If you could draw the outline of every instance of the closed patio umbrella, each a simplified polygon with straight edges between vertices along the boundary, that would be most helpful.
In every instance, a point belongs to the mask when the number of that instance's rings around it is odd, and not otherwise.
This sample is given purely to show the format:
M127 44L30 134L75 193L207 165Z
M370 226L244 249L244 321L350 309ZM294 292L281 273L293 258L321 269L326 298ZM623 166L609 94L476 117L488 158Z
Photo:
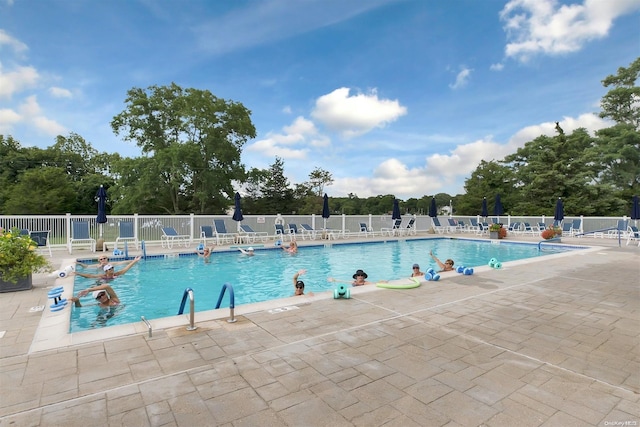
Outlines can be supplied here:
M330 212L328 198L327 194L325 193L323 197L323 208L322 212L323 222L323 228L326 229L326 221L330 216Z
M241 206L241 198L240 194L236 191L235 198L235 202L234 213L232 219L237 222L238 222L238 230L240 227L240 222L244 219L243 216Z
M106 209L106 205L107 193L102 184L100 187L96 194L96 198L98 203L98 211L96 221L100 225L99 232L101 238L103 235L103 224L107 222Z
M392 220L401 219L401 215L399 205L399 200L394 198L392 216Z
M556 204L554 216L554 220L559 224L564 218L564 208L563 203L561 198L559 197Z
M497 194L495 200L494 208L493 211L494 215L498 218L498 223L500 215L503 215L504 212L500 194Z
M638 195L634 195L632 199L632 206L630 218L636 221L640 218L640 203Z
M432 197L429 209L429 216L433 218L437 217L437 207L435 199L435 197Z
M481 212L481 216L485 218L489 216L488 214L488 210L486 197L483 197Z

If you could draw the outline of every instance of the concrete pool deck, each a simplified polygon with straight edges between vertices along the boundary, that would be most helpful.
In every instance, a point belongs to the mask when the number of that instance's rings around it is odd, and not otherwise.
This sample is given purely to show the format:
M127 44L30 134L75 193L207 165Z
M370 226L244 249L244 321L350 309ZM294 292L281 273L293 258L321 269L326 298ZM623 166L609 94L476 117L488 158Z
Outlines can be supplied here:
M594 251L544 258L506 266L501 270L478 268L472 277L447 272L439 282L427 282L417 289L397 290L364 287L352 289L352 298L335 300L326 292L312 297L292 298L236 309L237 323L228 323L229 309L196 314L196 331L188 331L185 317L154 324L152 338L142 323L125 336L109 338L108 327L96 333L98 340L72 340L54 349L38 349L38 334L48 306L47 291L55 281L45 275L34 276L34 290L0 294L4 308L0 316L0 426L84 426L88 425L155 426L379 426L574 426L639 425L640 413L640 247L618 245L617 239L563 238L563 243L599 246ZM53 265L64 266L69 254L54 252ZM45 305L45 312L32 310ZM518 240L540 240L518 236ZM73 255L85 258L85 251Z

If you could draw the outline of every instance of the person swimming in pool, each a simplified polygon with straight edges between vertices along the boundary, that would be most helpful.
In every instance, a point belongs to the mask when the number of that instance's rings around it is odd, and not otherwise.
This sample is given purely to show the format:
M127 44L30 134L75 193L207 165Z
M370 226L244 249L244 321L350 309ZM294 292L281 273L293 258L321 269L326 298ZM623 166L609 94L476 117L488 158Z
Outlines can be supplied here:
M131 261L127 260L117 261L110 261L108 255L98 255L98 262L94 264L87 264L80 262L75 263L86 269L92 268L97 269L103 269L105 265L109 264L114 266L127 264Z
M201 252L200 250L196 250L195 253L199 256L197 257L201 257L204 259L205 263L209 263L210 261L210 256L214 248L212 247L204 247Z
M83 290L79 292L77 297L73 296L70 298L76 307L83 307L79 299L91 293L92 293L93 298L97 301L100 308L107 308L119 305L120 304L120 300L117 294L109 284L100 284Z
M90 327L94 328L97 326L105 326L107 321L124 308L124 304L122 304L118 296L111 286L107 284L100 284L81 291L79 292L77 297L73 295L70 299L76 307L83 307L80 301L80 298L92 293L92 297L97 301L97 304L90 304L87 306L96 305L100 308L95 321L91 323Z
M122 269L116 272L112 264L107 264L103 266L103 274L93 274L89 273L75 272L76 275L87 278L96 278L102 281L110 281L124 274L135 264L141 259L141 256L138 256L132 260Z
M423 276L426 274L420 270L420 268L419 264L413 264L412 269L412 273L410 277L418 277Z
M249 256L253 256L255 255L254 248L252 247L250 247L245 250L242 248L238 248L238 250L244 255Z
M351 283L353 287L365 285L372 284L374 283L366 280L368 277L367 273L362 270L363 269L358 269L353 275L352 277L354 280L350 282L345 281L341 281L333 278L328 278L328 281L333 282ZM387 281L380 281L381 283L385 283Z
M294 296L306 295L304 293L305 285L303 281L298 279L300 276L306 273L306 270L302 269L295 273L293 277L294 292ZM313 295L313 292L309 292L308 295Z
M282 246L282 249L291 254L297 253L298 247L297 243L294 241L293 241L287 246Z
M453 269L454 261L451 259L447 259L444 263L439 260L435 255L434 256L431 250L429 254L436 262L440 268L439 272L453 271Z

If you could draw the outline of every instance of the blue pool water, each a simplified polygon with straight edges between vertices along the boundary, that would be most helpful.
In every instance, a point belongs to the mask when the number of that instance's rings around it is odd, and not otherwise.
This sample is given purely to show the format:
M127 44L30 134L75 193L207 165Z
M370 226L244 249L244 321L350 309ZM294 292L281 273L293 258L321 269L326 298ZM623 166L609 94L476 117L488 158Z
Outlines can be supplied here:
M163 258L151 258L141 261L124 275L110 283L125 306L106 321L96 321L99 311L89 296L81 299L85 307L72 309L70 331L75 332L96 327L138 322L141 316L152 319L176 315L186 288L193 288L196 312L214 309L223 284L228 282L233 286L236 306L291 296L293 292L292 276L302 268L308 272L300 278L306 283L305 292L321 292L335 288L336 284L327 281L329 277L350 281L356 269L364 269L371 282L409 277L413 263L419 263L423 272L430 267L439 269L429 256L430 249L443 261L447 258L453 258L456 266L476 267L487 264L492 257L504 262L547 255L568 250L560 246L550 246L540 253L536 244L493 244L486 240L461 240L444 238L370 243L322 245L300 248L297 254L289 254L277 248L269 247L267 251L257 249L254 257L248 257L237 252L213 252L210 263L194 255ZM95 280L75 276L74 294L92 285ZM228 291L221 307L229 307Z

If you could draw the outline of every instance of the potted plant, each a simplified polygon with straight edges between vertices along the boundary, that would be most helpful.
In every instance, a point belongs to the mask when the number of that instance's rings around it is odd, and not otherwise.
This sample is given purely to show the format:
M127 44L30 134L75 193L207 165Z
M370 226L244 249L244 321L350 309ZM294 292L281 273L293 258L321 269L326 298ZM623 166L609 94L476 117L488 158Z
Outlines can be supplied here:
M8 292L22 290L27 290L32 288L32 273L51 271L51 266L46 258L36 252L37 244L27 235L22 235L18 229L6 230L0 228L0 292Z
M562 235L562 229L559 227L549 226L549 227L541 232L541 237L546 240L555 239L559 239Z
M489 226L489 229L490 239L502 239L506 237L507 233L506 227L505 229L502 224L498 223L494 223Z

